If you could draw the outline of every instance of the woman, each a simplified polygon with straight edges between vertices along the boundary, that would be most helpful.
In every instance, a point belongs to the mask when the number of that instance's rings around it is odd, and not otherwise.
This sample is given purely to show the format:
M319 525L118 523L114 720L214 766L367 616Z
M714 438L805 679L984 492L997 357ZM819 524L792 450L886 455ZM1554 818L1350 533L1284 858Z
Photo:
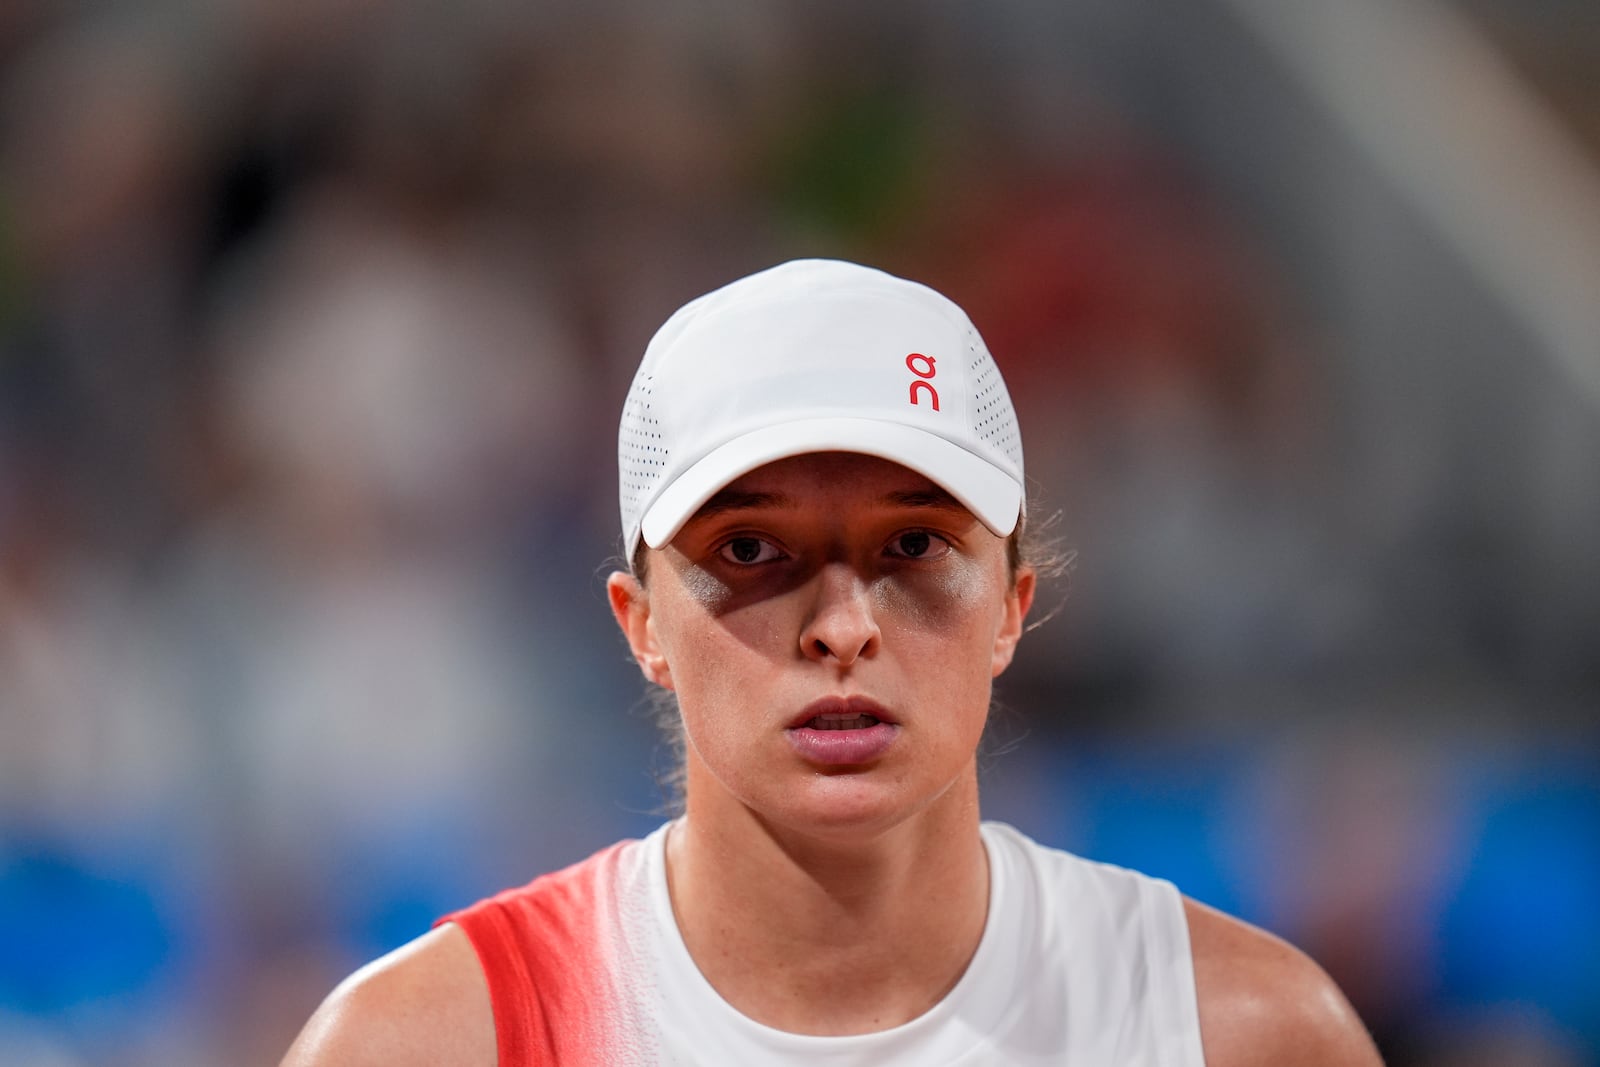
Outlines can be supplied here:
M609 579L611 608L646 679L676 696L684 739L684 815L651 834L449 917L430 933L358 972L331 995L290 1051L285 1064L793 1064L1371 1065L1378 1055L1343 997L1317 965L1277 939L1179 896L1171 884L1041 847L1008 827L980 822L975 757L995 678L1010 664L1034 595L1036 574L1018 548L1024 516L1022 456L1010 399L984 344L959 308L928 288L859 266L800 260L737 281L681 308L652 339L627 400L619 442L622 518L631 569Z

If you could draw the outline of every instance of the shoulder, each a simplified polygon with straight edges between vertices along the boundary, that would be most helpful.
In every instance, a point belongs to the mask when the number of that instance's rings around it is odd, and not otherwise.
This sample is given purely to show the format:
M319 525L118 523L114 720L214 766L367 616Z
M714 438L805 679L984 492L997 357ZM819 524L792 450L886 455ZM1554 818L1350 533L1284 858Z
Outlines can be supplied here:
M395 1067L444 1063L493 1065L496 1061L495 1029L487 983L467 935L453 923L445 924L359 970L338 986L315 1012L283 1060L280 1067Z
M1262 1067L1289 1062L1311 1067L1382 1067L1380 1058L1362 1022L1331 978L1304 953L1271 934L1185 897L1184 904L1193 956L1202 1041L1208 1067Z

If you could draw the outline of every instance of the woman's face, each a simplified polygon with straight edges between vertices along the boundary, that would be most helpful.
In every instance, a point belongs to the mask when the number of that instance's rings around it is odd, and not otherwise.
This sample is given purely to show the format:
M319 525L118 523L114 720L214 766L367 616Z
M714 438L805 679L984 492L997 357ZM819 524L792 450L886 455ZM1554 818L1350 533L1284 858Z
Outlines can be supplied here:
M676 692L686 733L689 812L731 802L790 828L820 833L881 829L929 806L959 781L975 783L975 753L989 709L991 680L1009 665L1032 596L1034 576L1025 569L1012 581L1004 542L928 479L889 461L846 453L818 453L777 461L737 479L700 510L665 549L650 552L646 589L628 575L612 576L612 606L647 677Z

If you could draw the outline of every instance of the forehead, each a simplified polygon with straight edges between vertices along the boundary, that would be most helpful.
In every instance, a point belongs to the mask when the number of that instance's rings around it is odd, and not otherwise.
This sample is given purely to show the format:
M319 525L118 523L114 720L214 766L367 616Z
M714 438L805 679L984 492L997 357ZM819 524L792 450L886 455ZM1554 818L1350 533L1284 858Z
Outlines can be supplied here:
M927 477L891 461L867 455L839 452L822 452L781 459L748 472L712 496L696 513L696 518L736 508L763 507L796 507L930 507L971 515L957 500Z

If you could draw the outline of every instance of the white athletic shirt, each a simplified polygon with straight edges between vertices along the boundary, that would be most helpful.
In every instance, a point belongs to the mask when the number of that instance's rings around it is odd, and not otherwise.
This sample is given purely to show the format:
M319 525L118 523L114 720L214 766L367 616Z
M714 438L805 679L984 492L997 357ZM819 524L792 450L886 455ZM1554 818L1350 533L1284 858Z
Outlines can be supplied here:
M538 1063L636 1065L919 1067L1004 1064L1091 1067L1203 1067L1192 959L1181 898L1171 883L1039 845L1008 825L984 822L980 831L989 856L990 905L983 935L969 967L946 997L918 1018L886 1031L840 1038L799 1035L772 1029L739 1013L710 986L691 959L674 919L666 887L664 825L642 841L622 842L582 863L449 916L469 934L489 979L502 1067Z

